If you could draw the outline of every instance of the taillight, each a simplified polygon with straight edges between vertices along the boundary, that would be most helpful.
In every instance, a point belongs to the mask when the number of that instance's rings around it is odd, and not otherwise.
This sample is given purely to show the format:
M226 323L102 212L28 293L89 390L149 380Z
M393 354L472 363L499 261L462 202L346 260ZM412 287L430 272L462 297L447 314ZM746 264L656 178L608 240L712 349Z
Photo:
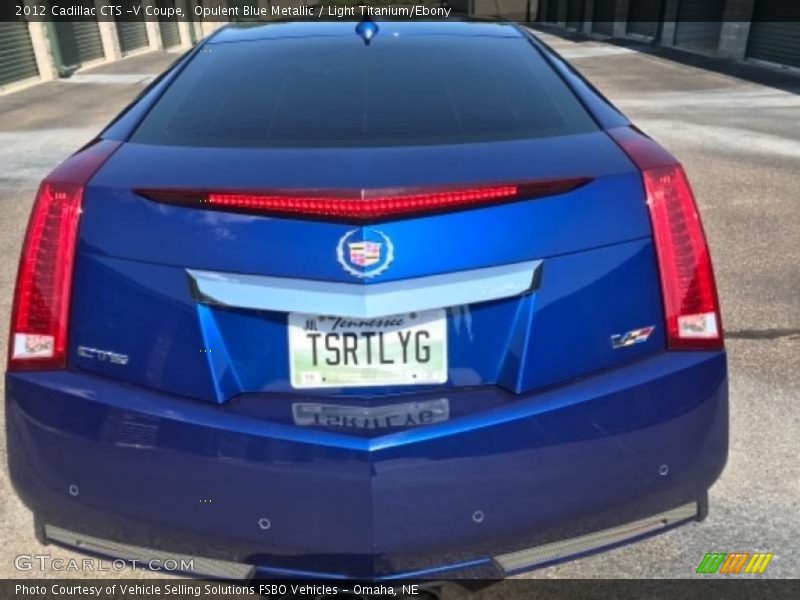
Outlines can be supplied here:
M723 339L717 291L708 247L692 191L682 166L666 151L649 138L632 128L622 128L609 131L611 135L639 168L642 174L657 255L663 299L668 346L672 349L722 348Z
M76 239L85 185L120 144L118 142L98 141L72 156L53 171L40 185L31 214L20 260L11 321L8 370L13 371L65 368L69 305Z
M134 190L140 195L158 202L198 208L265 215L362 223L373 223L378 221L467 209L524 199L531 199L568 192L589 182L587 177L529 182L419 188L368 189L358 190L282 190L258 191L158 190L146 189Z

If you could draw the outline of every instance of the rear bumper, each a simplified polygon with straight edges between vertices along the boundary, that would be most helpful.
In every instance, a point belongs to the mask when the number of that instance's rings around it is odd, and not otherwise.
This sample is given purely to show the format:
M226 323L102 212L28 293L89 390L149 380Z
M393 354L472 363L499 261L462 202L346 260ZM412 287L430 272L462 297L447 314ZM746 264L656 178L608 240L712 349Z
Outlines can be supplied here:
M76 534L162 552L251 565L250 576L436 577L498 576L644 536L704 515L706 492L724 468L727 454L727 379L725 354L715 351L660 354L550 390L520 397L500 407L400 433L365 438L272 423L226 412L221 407L166 395L75 372L9 374L6 379L8 452L11 477L18 494L50 531L77 533L50 537L67 545ZM527 553L522 551L603 530L614 531L581 543ZM659 514L643 528L614 529ZM123 556L121 548L106 543L107 553L84 545L82 549Z

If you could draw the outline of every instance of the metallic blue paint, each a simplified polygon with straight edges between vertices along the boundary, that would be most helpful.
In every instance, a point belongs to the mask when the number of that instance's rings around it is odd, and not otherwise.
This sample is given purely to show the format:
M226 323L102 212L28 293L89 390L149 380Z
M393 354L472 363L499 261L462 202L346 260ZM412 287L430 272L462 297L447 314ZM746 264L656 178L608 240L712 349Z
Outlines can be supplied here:
M163 147L124 144L91 183L85 197L79 250L95 254L187 268L349 282L355 281L336 261L336 245L352 225L243 215L158 204L132 193L133 188L230 188L232 179L242 189L306 187L358 189L555 178L594 177L594 181L567 194L448 214L382 223L381 230L391 237L396 249L394 262L388 270L364 284L539 259L650 236L650 226L640 176L626 156L606 134L601 132L550 139L455 146L365 149L266 150ZM158 240L157 244L142 243L143 238Z
M727 449L727 396L725 356L719 352L660 352L638 361L540 393L517 395L487 387L474 398L456 393L450 404L465 403L465 414L444 423L369 438L302 428L74 371L8 375L6 379L10 469L17 490L29 506L55 525L79 527L87 534L176 550L190 546L193 552L269 567L370 577L482 559L527 546L589 518L598 527L626 521L701 497L723 468ZM286 407L288 399L265 395L260 404ZM265 532L256 525L259 518L268 517L273 525ZM471 519L477 509L487 516L479 525ZM67 490L73 482L82 490L76 499ZM668 477L658 474L662 464L670 465Z
M259 576L449 577L498 574L492 556L616 525L705 498L727 457L727 371L724 351L666 351L658 274L640 173L603 130L593 133L549 139L417 148L277 150L149 147L126 142L89 184L85 196L74 276L68 370L7 374L5 391L9 465L13 485L40 522L131 544L255 564ZM526 261L542 261L541 283L531 294L448 308L449 381L442 385L295 392L289 385L285 313L197 304L185 269L371 286ZM334 249L348 225L228 214L157 204L133 194L133 188L374 188L589 176L593 182L567 194L448 214L382 223L397 252L391 268L370 280L356 280L338 265ZM378 406L447 398L450 418L443 422L378 430L295 425L291 407L296 401L357 406ZM628 121L545 47L533 40L603 129ZM344 35L340 23L224 28L205 44L283 36ZM380 35L529 35L511 24L385 24ZM103 135L124 142L192 53L142 95ZM614 351L610 336L650 325L657 327L646 342ZM127 366L78 356L79 344L130 356ZM268 531L257 527L262 516L271 519ZM471 518L478 509L486 515L480 524ZM81 490L76 498L67 493L72 483Z
M241 393L290 392L285 314L219 307L204 307L200 313L182 268L80 253L76 264L69 361L76 367L129 382L221 404ZM663 329L658 326L647 342L619 350L612 349L610 335L661 321L661 311L652 242L646 238L544 260L541 288L528 295L491 302L450 308L448 322L450 378L446 388L493 384L518 392L540 388L647 355L664 347ZM79 345L106 349L132 357L126 366L92 360L76 354ZM409 391L403 387L338 390L339 395L392 395ZM337 390L307 391L306 395L337 394ZM335 258L330 258L331 270L338 274Z

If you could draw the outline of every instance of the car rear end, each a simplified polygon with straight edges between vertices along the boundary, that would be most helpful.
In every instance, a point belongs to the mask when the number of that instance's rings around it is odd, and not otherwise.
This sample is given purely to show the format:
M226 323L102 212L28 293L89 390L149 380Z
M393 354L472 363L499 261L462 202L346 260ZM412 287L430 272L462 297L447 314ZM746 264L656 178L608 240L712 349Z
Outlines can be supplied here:
M688 183L676 159L639 132L550 52L513 24L386 24L368 46L345 24L284 24L222 31L175 66L92 144L67 160L41 186L23 251L12 321L6 400L9 465L16 490L35 515L41 539L122 558L178 556L193 561L191 571L223 577L313 576L359 578L501 576L635 539L706 516L708 489L724 467L727 451L727 376L719 308L706 242Z

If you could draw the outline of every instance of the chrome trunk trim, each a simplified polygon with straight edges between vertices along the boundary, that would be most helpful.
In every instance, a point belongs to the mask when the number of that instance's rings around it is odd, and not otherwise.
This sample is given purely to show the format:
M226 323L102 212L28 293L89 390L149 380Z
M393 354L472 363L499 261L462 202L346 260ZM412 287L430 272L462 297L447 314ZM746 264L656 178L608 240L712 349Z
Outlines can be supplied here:
M536 260L479 269L374 284L334 282L215 272L187 269L192 296L200 303L229 307L281 312L294 312L356 318L370 318L492 301L517 296L535 290L539 284L542 261Z

